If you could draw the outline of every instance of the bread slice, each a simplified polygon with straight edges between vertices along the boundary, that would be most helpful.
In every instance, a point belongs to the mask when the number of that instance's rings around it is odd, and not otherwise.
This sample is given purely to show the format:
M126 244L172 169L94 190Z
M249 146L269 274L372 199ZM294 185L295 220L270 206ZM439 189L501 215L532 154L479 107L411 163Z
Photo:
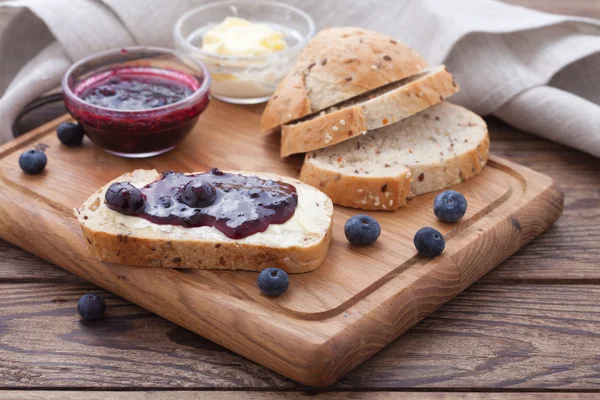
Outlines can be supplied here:
M346 27L336 27L322 30L307 44L300 54L295 65L279 86L265 108L261 121L261 130L266 133L278 129L281 125L319 111L340 102L371 90L416 74L427 67L427 62L418 54L404 44L386 35L360 28Z
M489 139L486 124L479 116L459 106L443 102L405 120L333 146L307 154L300 175L301 180L325 192L336 204L368 210L394 210L406 204L407 198L442 189L457 184L478 174L487 162L489 149Z
M101 188L83 203L74 213L81 225L88 249L94 258L103 261L149 267L244 270L259 271L268 267L278 267L290 273L298 273L310 271L320 266L327 254L331 237L333 204L325 194L297 180L272 174L241 172L246 175L255 175L265 179L279 180L295 185L298 195L298 205L292 218L283 224L271 224L265 232L251 235L242 239L230 239L214 227L187 228L180 226L155 224L139 217L123 215L108 208L104 203L105 192L113 182L128 181L138 188L161 178L157 170L136 170L118 177Z
M333 145L406 118L439 103L460 90L445 66L440 66L356 97L324 110L320 114L303 119L296 123L282 126L281 149L281 156L285 157L291 154L307 152Z

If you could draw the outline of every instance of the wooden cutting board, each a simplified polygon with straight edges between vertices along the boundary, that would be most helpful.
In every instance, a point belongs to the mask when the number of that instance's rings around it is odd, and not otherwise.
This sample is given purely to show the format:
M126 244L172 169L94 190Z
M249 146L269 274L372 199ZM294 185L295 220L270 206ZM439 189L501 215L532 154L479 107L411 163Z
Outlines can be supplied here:
M415 198L405 207L395 212L370 212L382 225L382 236L373 246L350 247L343 234L344 223L356 210L336 206L332 244L326 263L313 272L291 276L289 291L276 299L262 296L256 286L257 272L152 269L97 262L88 258L81 232L72 210L110 179L136 168L155 168L159 170L200 171L213 167L273 172L296 177L303 157L293 157L283 161L278 157L279 135L265 137L258 134L258 124L261 107L241 107L213 101L192 134L177 149L159 157L141 160L128 160L109 155L85 140L83 147L72 149L60 145L55 134L56 125L69 119L64 116L0 147L0 237L151 311L292 379L311 386L329 385L375 353L544 231L559 217L563 206L563 195L550 178L505 160L493 157L481 175L454 187L468 198L469 210L461 222L451 225L437 221L432 211L434 193ZM431 226L444 233L447 243L445 252L434 260L417 255L412 242L415 231L424 226ZM29 177L20 171L17 160L21 152L41 143L47 145L48 165L43 174Z

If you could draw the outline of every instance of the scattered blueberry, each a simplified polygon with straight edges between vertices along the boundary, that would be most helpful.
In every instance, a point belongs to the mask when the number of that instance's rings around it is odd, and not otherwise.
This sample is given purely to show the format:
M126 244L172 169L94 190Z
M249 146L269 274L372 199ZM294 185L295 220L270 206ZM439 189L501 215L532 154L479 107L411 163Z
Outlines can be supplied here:
M75 147L81 145L84 137L84 130L82 126L78 124L69 122L64 122L59 125L57 129L57 135L61 143L69 147Z
M379 223L372 217L360 214L352 217L346 222L344 230L346 237L350 243L357 245L367 245L376 241L380 235L381 231Z
M434 213L437 218L445 222L453 223L461 219L465 214L467 207L467 202L464 196L459 192L452 190L448 190L439 194L434 201Z
M42 172L47 164L47 157L42 150L34 149L23 152L19 158L19 166L25 173L33 175L34 174L38 174Z
M262 270L258 276L257 283L259 288L263 294L270 296L278 296L284 293L287 289L289 285L289 278L286 272L278 268L269 268Z
M144 207L145 200L140 190L128 182L116 182L111 185L106 192L105 197L105 204L111 209L118 212L129 215L134 215Z
M79 299L77 308L79 313L85 320L92 321L101 319L103 317L106 307L105 302L102 296L93 294L86 294Z
M429 227L424 227L417 232L414 237L414 244L419 253L428 257L433 257L437 256L443 252L445 247L445 240L442 234L438 231L433 228Z
M202 208L210 206L216 201L216 192L214 187L207 182L201 181L194 181L192 180L185 185L181 197L182 202L193 208Z

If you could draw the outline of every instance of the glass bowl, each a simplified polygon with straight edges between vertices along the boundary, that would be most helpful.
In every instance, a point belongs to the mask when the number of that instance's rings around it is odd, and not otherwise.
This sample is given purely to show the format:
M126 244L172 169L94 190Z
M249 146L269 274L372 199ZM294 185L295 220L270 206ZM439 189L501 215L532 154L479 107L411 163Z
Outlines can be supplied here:
M209 91L211 80L208 70L202 63L185 54L168 49L149 47L128 47L96 53L81 60L69 68L62 80L62 89L67 110L82 126L92 142L108 152L122 157L137 158L151 157L171 150L190 133L200 115L208 106L210 99ZM138 96L148 96L146 101L136 109L116 108L112 106L117 101L142 98ZM180 91L177 97L167 98L158 92L165 87ZM89 93L99 93L103 96L101 105L83 99L89 99ZM147 82L147 86L140 89L139 82ZM115 95L114 88L118 88Z
M258 0L226 0L207 4L192 10L180 17L174 27L173 33L176 48L203 62L212 74L213 80L211 94L218 99L235 104L253 104L267 101L294 64L299 53L315 32L315 26L311 17L301 10L283 3ZM231 56L209 53L201 49L204 34L216 25L222 22L226 17L237 17L265 24L284 34L287 45L286 49L265 55L251 56Z

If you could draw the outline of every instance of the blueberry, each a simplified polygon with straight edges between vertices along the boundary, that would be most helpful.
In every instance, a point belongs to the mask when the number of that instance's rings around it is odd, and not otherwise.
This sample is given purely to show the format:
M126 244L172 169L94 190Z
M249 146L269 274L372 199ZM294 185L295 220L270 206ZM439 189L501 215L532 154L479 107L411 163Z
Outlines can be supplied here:
M75 123L66 122L60 124L57 129L57 135L61 143L69 147L75 147L81 145L84 135L84 130L82 126Z
M461 219L465 214L467 207L467 202L464 196L459 192L452 190L448 190L439 194L434 201L434 213L437 218L445 222L453 223Z
M278 268L269 268L262 270L258 276L257 283L259 288L263 294L270 296L278 296L284 293L288 289L289 283L289 278L286 272Z
M47 164L47 157L42 150L34 149L23 152L19 158L19 166L25 173L33 175L34 174L38 174L42 172Z
M144 206L145 200L140 190L128 182L116 182L111 185L106 192L105 197L105 202L108 207L113 210L128 215L134 215Z
M103 317L106 307L105 302L102 296L93 294L86 294L79 299L77 308L80 315L86 320L92 321L101 319Z
M424 227L417 232L414 237L414 244L419 253L428 257L433 257L437 256L443 252L445 247L445 240L442 234L438 231L433 228L429 227Z
M346 222L344 230L346 237L350 243L357 245L367 245L376 241L380 235L381 231L379 223L372 217L360 214L352 217Z
M193 208L202 208L210 206L216 201L216 193L215 189L210 183L197 180L195 181L191 181L186 184L181 195L181 201L189 206Z

